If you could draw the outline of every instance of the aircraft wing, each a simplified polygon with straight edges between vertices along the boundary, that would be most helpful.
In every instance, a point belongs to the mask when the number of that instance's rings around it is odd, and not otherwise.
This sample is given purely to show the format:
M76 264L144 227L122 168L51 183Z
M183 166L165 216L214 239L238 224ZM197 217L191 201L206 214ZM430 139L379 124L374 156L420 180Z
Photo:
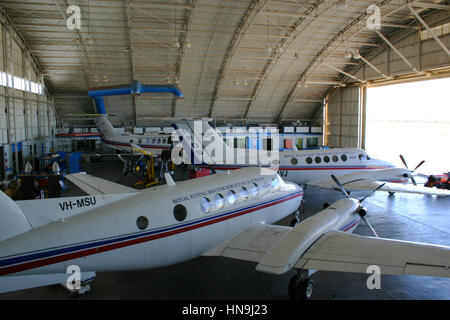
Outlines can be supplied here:
M103 179L91 175L80 173L65 175L65 179L66 178L88 194L90 195L107 194L132 193L138 192L138 190Z
M298 269L320 270L346 272L367 273L368 266L375 265L379 266L382 274L400 275L407 274L446 277L450 277L450 247L388 239L361 236L339 231L330 231L323 234L311 244L301 243L302 233L294 228L271 225L257 224L240 233L227 243L223 244L204 255L222 256L246 261L257 262L256 270L276 274L281 274L293 268Z
M379 173L375 170L374 172L354 173L337 177L346 190L363 190L372 191L384 183L385 185L378 190L382 191L391 192L409 193L442 196L450 196L450 191L434 188L430 188L422 186L415 186L410 184L406 184L387 182L371 179L371 176ZM308 182L308 184L324 188L337 188L335 183L332 179Z
M254 262L259 262L264 255L284 236L293 228L259 223L252 226L240 233L230 241L202 255L207 256L220 256Z
M435 188L431 188L422 186L415 186L410 184L390 183L391 182L375 181L362 180L344 184L344 188L352 190L373 190L375 189L384 183L384 186L379 189L380 191L393 192L408 193L428 195L445 196L450 196L450 191Z
M446 277L450 277L450 247L420 243L389 239L368 237L337 231L331 231L326 233L315 242L302 256L296 263L294 267L298 269L305 269L363 273L367 273L367 267L371 265L375 265L380 267L381 274L399 275L406 274L431 276Z

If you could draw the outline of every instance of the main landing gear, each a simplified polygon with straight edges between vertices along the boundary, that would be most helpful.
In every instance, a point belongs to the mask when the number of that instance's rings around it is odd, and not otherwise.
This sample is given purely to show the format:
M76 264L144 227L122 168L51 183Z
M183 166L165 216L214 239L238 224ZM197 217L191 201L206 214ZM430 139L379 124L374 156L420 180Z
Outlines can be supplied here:
M291 300L310 300L313 292L314 282L309 276L309 270L297 270L297 274L293 276L289 282L288 288L288 292Z
M291 227L295 227L296 225L300 223L300 215L304 213L304 200L302 200L300 204L300 205L296 211L294 211L293 215L293 219L291 220L290 225Z
M290 225L291 227L295 227L296 225L300 223L300 221L299 214L300 216L299 210L297 210L293 213L293 217L295 217L291 220Z

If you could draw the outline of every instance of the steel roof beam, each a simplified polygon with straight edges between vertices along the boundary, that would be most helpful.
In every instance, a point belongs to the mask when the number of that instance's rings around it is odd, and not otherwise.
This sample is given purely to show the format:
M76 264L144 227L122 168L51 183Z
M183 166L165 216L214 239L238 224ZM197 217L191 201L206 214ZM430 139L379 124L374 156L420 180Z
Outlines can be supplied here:
M269 76L270 72L277 63L282 55L295 39L306 30L309 25L316 20L307 19L302 17L296 21L296 23L292 27L290 32L286 36L286 37L279 42L275 48L280 48L284 50L281 54L274 50L274 52L268 60L261 73L261 80L257 82L252 94L253 97L257 97L259 93L262 89L264 87L265 81ZM336 4L336 1L319 0L308 10L306 14L316 17L319 17ZM252 100L247 106L243 117L247 119L255 104L256 100Z
M297 83L303 83L307 81L308 77L314 74L317 70L325 61L331 55L343 44L359 34L367 28L367 23L358 30L352 34L349 35L353 27L358 26L362 21L362 20L368 16L367 11L353 21L331 39L316 55L302 73L288 95L284 103L276 120L277 124L281 121L289 103L293 100L298 93ZM404 4L383 15L382 18L385 18L393 14L406 7L406 5ZM390 4L393 0L384 0L377 5L380 9ZM327 51L334 45L334 49L329 50L330 52L326 55Z
M444 51L447 55L448 56L450 57L450 52L448 48L445 45L434 33L420 16L412 7L413 6L409 5L408 6L409 9L420 23L421 24L425 27L430 34L438 44Z
M416 73L420 73L419 72L405 56L388 40L380 31L375 29L375 31L381 39L387 43L392 50L394 50L401 59Z
M192 0L192 4L187 7L187 11L185 16L184 27L185 30L180 30L181 34L180 48L176 65L175 76L178 82L181 77L181 71L183 64L183 59L185 55L186 51L187 41L189 41L189 32L192 21L193 13L194 8L197 6L198 0ZM177 104L178 100L174 97L172 104L172 116L176 118Z
M83 67L83 72L85 76L86 85L88 90L90 88L89 69L89 62L86 50L82 42L82 38L80 33L78 29L72 29L72 36L73 40L77 45L78 50ZM55 3L58 8L59 9L65 23L67 17L66 13L68 6L67 0L55 0Z
M227 48L227 50L221 66L214 90L213 96L209 110L208 116L213 117L214 110L215 104L218 98L219 91L226 73L228 71L229 65L233 57L236 52L243 37L245 36L248 29L252 24L255 19L258 15L265 7L268 4L269 0L254 0L246 11L234 33L232 38Z

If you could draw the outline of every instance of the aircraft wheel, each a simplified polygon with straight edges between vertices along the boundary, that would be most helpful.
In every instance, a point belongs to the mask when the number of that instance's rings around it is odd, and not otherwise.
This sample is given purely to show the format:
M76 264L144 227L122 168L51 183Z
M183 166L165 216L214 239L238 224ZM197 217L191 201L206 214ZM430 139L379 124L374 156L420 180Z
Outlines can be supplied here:
M389 194L389 196L392 196L396 193L394 192L388 192Z
M292 300L310 300L313 292L314 282L311 278L306 278L300 281L298 279L298 275L294 275L291 279L288 286L288 291L289 295Z
M291 228L292 227L296 227L295 226L300 223L300 221L299 214L300 214L299 210L296 210L293 214L293 218L290 223Z
M87 285L82 286L80 290L77 293L80 295L84 295L90 292L91 290L91 286L89 284L85 284Z

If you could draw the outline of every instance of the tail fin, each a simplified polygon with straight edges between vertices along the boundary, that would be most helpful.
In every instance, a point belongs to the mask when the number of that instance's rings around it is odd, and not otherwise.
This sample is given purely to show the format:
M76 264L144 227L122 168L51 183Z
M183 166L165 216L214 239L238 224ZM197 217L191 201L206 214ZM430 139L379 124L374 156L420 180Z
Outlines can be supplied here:
M183 139L180 139L184 150L191 150L191 163L197 164L206 163L226 163L228 158L234 158L234 150L224 142L223 138L219 135L215 129L211 127L208 122L212 120L208 118L204 118L200 120L184 119L176 120L173 125L179 136L181 132L184 129Z
M27 218L23 212L15 202L4 193L0 190L0 206L2 209L0 213L0 241L10 238L14 236L28 231L32 229L32 227Z
M95 123L97 127L97 128L101 135L103 139L107 140L111 140L111 137L115 136L116 134L112 125L108 119L107 115L101 115L93 119Z

